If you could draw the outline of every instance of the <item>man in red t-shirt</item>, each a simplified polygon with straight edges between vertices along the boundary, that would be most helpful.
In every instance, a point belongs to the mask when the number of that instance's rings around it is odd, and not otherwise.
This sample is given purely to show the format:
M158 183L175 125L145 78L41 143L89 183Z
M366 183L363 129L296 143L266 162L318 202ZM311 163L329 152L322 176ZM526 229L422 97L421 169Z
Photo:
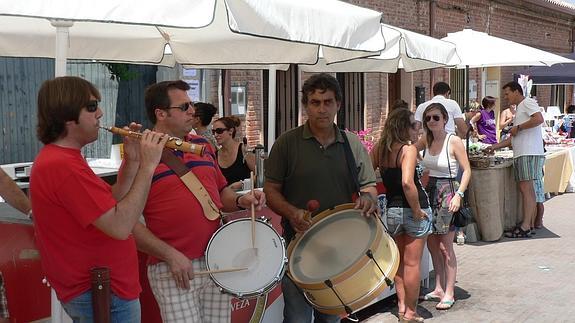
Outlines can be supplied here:
M154 170L158 163L168 136L145 130L139 143L133 139L125 139L125 156L122 169L114 186L110 186L93 172L82 155L81 149L98 138L99 121L103 114L99 107L100 93L89 81L76 77L59 77L43 83L38 94L38 115L37 136L45 145L34 161L30 181L30 188L37 243L41 256L41 263L48 279L64 309L74 321L93 322L90 270L96 267L106 267L110 269L111 291L111 319L116 322L140 322L140 306L138 298L140 291L136 246L131 231L141 215L148 193ZM142 126L132 122L130 130L138 131Z
M163 322L229 322L231 314L230 296L221 293L216 285L206 275L194 277L194 271L206 270L204 252L211 237L220 225L220 219L210 220L205 216L200 202L175 173L165 163L160 163L156 169L147 202L144 211L146 226L139 224L134 228L134 235L139 248L150 255L148 273L151 288L159 305ZM186 92L191 88L185 81L166 81L150 86L145 93L146 112L156 131L161 131L174 137L185 138L189 142L206 145L206 152L201 156L190 153L174 153L198 178L217 207L228 212L250 207L253 203L260 209L265 201L264 193L257 191L253 194L238 195L226 185L226 181L214 159L214 151L205 138L195 135L189 135L194 123L194 107ZM171 275L173 279L163 279L166 274Z

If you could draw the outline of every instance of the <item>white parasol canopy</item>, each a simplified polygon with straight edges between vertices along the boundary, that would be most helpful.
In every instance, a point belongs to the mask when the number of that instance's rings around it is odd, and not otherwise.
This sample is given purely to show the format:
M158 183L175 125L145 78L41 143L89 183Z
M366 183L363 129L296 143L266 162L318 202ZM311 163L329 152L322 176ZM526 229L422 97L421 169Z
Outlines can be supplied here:
M108 61L159 64L164 56L165 45L169 44L176 62L206 65L229 64L261 64L314 63L318 60L320 44L332 48L324 58L329 62L345 60L351 57L366 56L385 48L385 41L380 30L381 13L335 0L205 0L183 1L176 0L152 1L126 0L23 0L0 2L0 56L37 57L56 58L57 63L69 58Z
M573 63L573 61L564 57L512 41L490 35L486 33L475 31L471 29L465 29L454 33L448 33L447 37L441 39L455 44L461 61L455 68L463 68L467 67L472 68L506 66L548 66L558 63Z
M331 56L332 48L324 48L323 51L324 58L321 58L317 64L311 65L300 65L302 70L308 72L376 72L395 73L399 67L408 72L447 66L457 65L460 61L454 44L431 37L390 25L382 24L381 29L386 41L386 48L379 55L370 57L350 60L331 64L327 58Z

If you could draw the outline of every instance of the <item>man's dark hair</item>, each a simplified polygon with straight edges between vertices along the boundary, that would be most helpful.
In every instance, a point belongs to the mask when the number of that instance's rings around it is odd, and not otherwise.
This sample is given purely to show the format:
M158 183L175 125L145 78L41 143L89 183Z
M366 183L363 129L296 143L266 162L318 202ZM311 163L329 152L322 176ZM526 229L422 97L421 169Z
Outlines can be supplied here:
M574 114L575 112L575 105L571 104L573 105L569 105L567 109L567 113L570 114Z
M333 91L335 98L337 102L342 102L342 92L339 84L336 78L329 74L325 73L320 73L313 75L305 81L302 87L302 104L307 105L309 97L314 91L319 90L322 92L329 90Z
M517 91L522 95L524 95L523 90L521 86L518 82L514 81L512 81L507 83L501 88L505 90L506 88L513 92L516 91Z
M199 118L202 125L203 126L208 126L211 122L213 117L216 113L217 112L217 108L213 105L209 103L199 102L195 102L194 105L195 110L193 115Z
M436 83L435 83L432 89L433 94L434 96L439 95L445 95L450 93L451 92L451 88L450 87L447 83L443 82L438 82Z
M169 90L174 89L188 91L190 88L189 84L184 81L180 80L176 80L174 81L165 81L154 84L148 87L145 91L145 103L146 111L148 118L152 124L156 124L157 121L155 113L155 109L160 108L166 108L170 107L170 99L168 93Z
M54 142L59 138L67 135L67 131L65 125L67 121L78 121L81 110L90 102L90 96L96 97L97 101L101 99L100 93L93 84L81 78L72 76L64 76L45 81L40 88L37 99L37 111L38 115L37 136L42 143L47 144Z

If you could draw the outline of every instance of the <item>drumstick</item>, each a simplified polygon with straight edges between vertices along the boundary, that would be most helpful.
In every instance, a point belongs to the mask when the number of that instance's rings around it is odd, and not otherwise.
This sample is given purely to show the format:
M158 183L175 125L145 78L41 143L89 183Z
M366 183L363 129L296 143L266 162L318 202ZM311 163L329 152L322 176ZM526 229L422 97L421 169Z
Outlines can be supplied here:
M250 268L246 267L233 267L235 268L219 269L202 271L194 272L194 276L206 275L210 274L223 273L234 272L247 270ZM169 273L160 276L162 280L163 279L170 279L174 276L173 275Z
M256 249L255 248L255 206L253 202L251 205L251 224L252 244L252 248ZM251 193L253 198L254 197L255 199L254 190L254 173L250 171L250 179L252 184L251 189Z
M234 268L221 269L213 270L208 270L204 271L194 272L194 275L202 275L220 273L234 272L247 270L250 268L246 267L236 267Z

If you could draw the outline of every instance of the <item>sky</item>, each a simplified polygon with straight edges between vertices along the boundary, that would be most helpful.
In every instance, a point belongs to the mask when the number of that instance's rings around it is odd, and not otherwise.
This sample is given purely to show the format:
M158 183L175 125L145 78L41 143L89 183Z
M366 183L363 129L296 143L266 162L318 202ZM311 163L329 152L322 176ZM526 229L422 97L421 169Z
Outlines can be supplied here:
M562 0L565 2L575 5L575 0Z

